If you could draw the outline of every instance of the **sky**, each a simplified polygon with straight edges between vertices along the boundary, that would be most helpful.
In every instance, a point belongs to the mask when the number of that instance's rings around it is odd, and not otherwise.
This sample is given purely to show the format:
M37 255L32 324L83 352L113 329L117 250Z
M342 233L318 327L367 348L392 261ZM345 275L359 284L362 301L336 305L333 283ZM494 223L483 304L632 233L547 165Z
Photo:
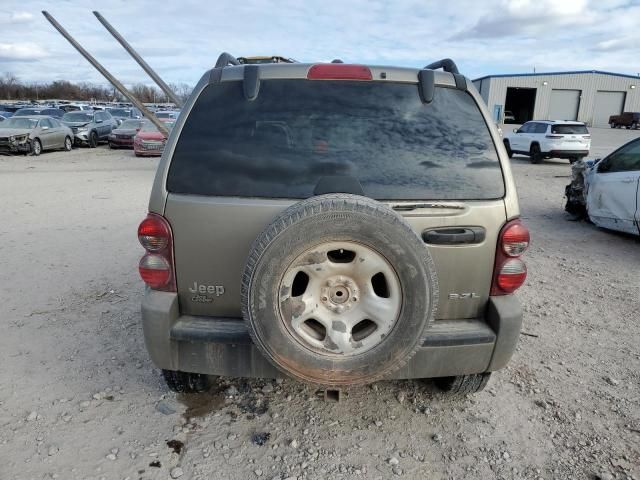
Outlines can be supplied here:
M211 68L222 50L237 56L279 55L305 62L329 61L337 57L346 62L420 67L447 56L455 60L461 72L471 78L492 74L596 69L635 75L640 72L638 49L640 17L640 0L450 0L446 1L372 0L220 0L204 1L138 0L93 2L69 0L50 2L27 0L3 0L0 15L0 74L11 73L26 82L49 82L55 80L84 81L106 84L98 72L68 44L40 13L44 7L92 54L125 85L152 82L91 13L96 8L167 82L194 85L205 71Z

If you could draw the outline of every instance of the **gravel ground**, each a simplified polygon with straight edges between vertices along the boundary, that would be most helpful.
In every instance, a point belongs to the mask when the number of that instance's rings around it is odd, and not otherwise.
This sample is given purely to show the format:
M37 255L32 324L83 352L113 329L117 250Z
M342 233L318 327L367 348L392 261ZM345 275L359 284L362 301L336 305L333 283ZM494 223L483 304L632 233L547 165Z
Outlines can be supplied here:
M40 157L0 157L0 190L4 204L0 216L0 272L3 333L0 337L0 479L250 479L403 478L536 479L640 479L640 326L638 313L640 257L638 239L598 229L589 223L569 221L563 210L563 192L570 172L567 161L553 160L532 166L524 156L512 160L524 217L532 232L532 246L527 255L530 276L519 294L525 309L523 336L510 366L494 375L484 393L461 399L446 398L428 382L394 381L350 390L342 403L324 403L312 389L292 381L219 379L209 395L181 397L169 392L145 354L138 307L143 289L135 268L142 251L135 236L136 225L144 217L156 160L135 158L130 151L109 151L105 147L44 154ZM593 129L593 155L600 157L639 133Z

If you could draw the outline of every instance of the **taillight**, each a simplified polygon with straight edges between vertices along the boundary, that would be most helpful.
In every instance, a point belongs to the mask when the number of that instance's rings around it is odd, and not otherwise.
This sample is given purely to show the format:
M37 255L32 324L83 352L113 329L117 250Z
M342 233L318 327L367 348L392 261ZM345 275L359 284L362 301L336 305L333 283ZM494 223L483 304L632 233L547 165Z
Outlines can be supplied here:
M309 70L307 75L307 79L314 79L318 80L322 79L345 80L372 80L372 73L368 67L360 65L337 63L331 63L329 64L317 64L312 66Z
M504 227L501 233L502 247L503 252L510 257L518 257L526 251L529 245L530 237L529 231L523 224L518 221L511 222Z
M520 220L516 219L509 222L503 227L500 233L497 246L492 286L491 291L491 295L506 295L512 293L524 284L527 274L526 264L519 258L528 248L530 240L530 235L528 230Z
M170 226L165 218L160 215L149 213L147 217L142 221L138 228L138 239L147 252L142 258L139 263L139 273L144 282L152 289L167 291L176 291L176 286L174 270L173 257L172 232Z

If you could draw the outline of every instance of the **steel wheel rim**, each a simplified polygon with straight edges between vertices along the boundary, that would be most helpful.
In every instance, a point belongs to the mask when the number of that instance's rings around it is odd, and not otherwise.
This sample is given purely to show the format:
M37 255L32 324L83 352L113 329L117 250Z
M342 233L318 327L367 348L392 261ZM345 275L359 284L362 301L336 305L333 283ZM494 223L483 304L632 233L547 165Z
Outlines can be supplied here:
M66 138L65 139L65 149L67 150L71 150L72 145L71 141L68 137Z
M292 262L283 275L278 288L280 319L292 337L300 344L314 352L329 356L348 357L359 355L376 347L384 341L397 323L402 305L402 290L398 275L385 257L372 248L356 242L340 241L320 244L305 251Z

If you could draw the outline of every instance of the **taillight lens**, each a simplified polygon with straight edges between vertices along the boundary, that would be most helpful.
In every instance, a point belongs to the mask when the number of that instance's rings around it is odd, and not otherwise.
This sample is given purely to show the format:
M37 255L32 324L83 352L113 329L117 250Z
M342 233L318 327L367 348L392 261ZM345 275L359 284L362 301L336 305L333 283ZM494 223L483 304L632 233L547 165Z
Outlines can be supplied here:
M317 64L312 66L309 70L307 75L307 79L314 79L318 80L322 79L345 80L372 80L372 73L368 67L360 65L336 63L331 63L329 64Z
M141 223L138 228L138 239L147 252L142 258L139 263L139 273L144 282L152 289L167 291L176 291L173 257L172 232L169 224L163 216L150 213Z
M160 255L156 254L147 254L140 259L139 268L139 273L144 282L150 287L154 289L159 289L165 286L171 278L171 268L166 259Z
M512 293L522 285L526 279L527 271L526 266L522 260L518 259L508 259L502 266L497 276L497 284L500 289L506 293Z
M138 238L141 244L147 251L156 252L163 250L167 247L170 237L170 232L167 224L158 218L159 216L150 214L146 219L142 221L138 228Z
M506 295L512 293L524 284L527 274L526 264L519 258L528 248L530 241L529 229L518 219L509 222L503 227L500 233L496 253L491 295Z
M520 222L508 224L503 230L501 235L502 239L502 248L505 254L511 257L518 257L526 251L528 247L530 239L530 235L528 229Z

